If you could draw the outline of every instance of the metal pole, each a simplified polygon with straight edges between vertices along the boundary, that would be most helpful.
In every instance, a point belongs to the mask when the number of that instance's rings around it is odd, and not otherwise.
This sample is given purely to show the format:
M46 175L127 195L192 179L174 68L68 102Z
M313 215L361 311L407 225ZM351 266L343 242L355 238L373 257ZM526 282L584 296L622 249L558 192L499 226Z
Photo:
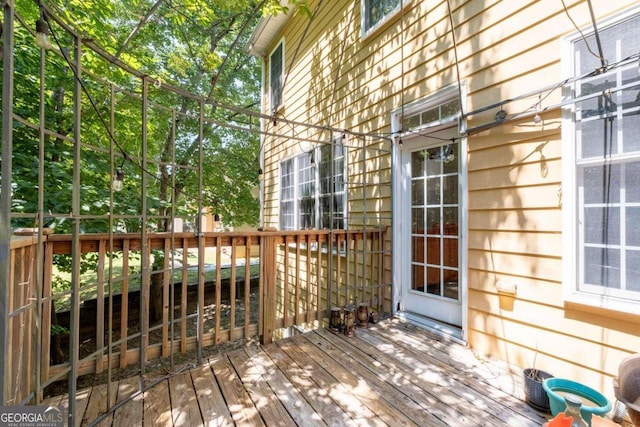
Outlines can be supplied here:
M107 396L108 408L112 401L116 401L112 397L111 383L112 379L112 368L111 363L113 339L113 275L114 242L113 238L114 230L114 191L110 181L110 187L109 220L108 224L109 228L109 240L108 244L109 258L108 269L109 267L109 275L107 284L108 300L108 313L107 374ZM110 85L110 112L109 127L110 135L115 135L115 86L112 82ZM110 161L110 176L113 181L115 174L115 158L114 141L110 139L109 149ZM121 294L121 298L128 297Z
M147 167L147 125L148 115L147 111L148 103L148 82L145 76L142 79L142 103L141 156L142 160L141 185L141 280L142 284L140 294L140 315L139 317L141 334L140 339L140 390L144 390L143 377L146 367L146 347L148 340L148 316L147 309L148 303L146 299L150 291L150 267L149 263L150 259L147 255L151 253L148 246L147 227L148 222L147 205L147 188L148 184Z
M334 133L330 129L330 151L329 160L330 164L329 171L329 228L330 232L328 244L327 245L328 267L329 275L328 273L327 293L327 315L329 318L332 305L333 283L332 277L333 267L333 248L335 235L333 234L334 228L335 213L334 210L335 185L335 173L334 156L335 144ZM336 256L339 256L339 248L336 246ZM321 256L320 248L318 248L318 256ZM320 308L320 299L318 302L318 310L322 309ZM336 272L336 280L340 273L341 272ZM322 158L319 159L322 163Z
M14 31L13 0L4 2L3 15L3 40L4 44L2 61L3 71L2 100L3 98L1 166L0 211L0 268L0 309L0 355L0 380L3 384L0 388L0 405L4 405L8 401L9 391L9 385L8 376L10 372L5 355L9 354L8 331L8 289L11 284L9 274L11 230L11 195L12 173L12 140L13 118L13 57Z
M171 280L170 287L170 308L169 312L170 316L170 365L172 369L174 365L174 352L173 347L175 320L175 315L174 311L175 303L174 257L175 255L175 216L176 194L176 155L175 151L176 131L176 111L172 108L171 131L171 180L170 191L172 192L171 201L170 223L171 237L171 257L170 276ZM183 252L188 250L183 245ZM181 297L186 299L186 294Z
M81 212L80 208L81 202L80 198L81 164L81 96L82 92L81 75L81 48L82 42L79 37L75 37L75 53L74 57L75 65L74 104L74 143L73 166L72 193L72 282L70 322L71 327L70 352L70 361L71 367L69 375L69 412L68 417L70 425L75 425L75 411L76 403L75 399L78 373L80 309L81 255L80 234Z
M202 228L203 192L203 170L204 152L203 148L204 130L204 101L200 100L199 131L199 150L198 173L198 227L197 231L198 247L198 297L197 354L198 364L202 364L202 348L204 321L204 259L205 255L204 250L204 236ZM230 325L230 331L233 331L235 325ZM215 310L219 310L218 306ZM217 266L218 270L221 267Z
M46 49L40 48L40 85L39 100L40 104L39 119L39 151L38 174L38 204L37 227L38 231L37 240L36 261L37 265L36 272L36 309L34 315L35 321L36 351L35 355L36 359L34 375L36 388L35 392L36 404L40 404L41 394L41 374L42 348L42 332L41 328L42 310L43 277L44 259L43 237L44 215L44 177L46 126L45 103L45 87Z
M361 301L364 302L366 299L366 260L367 254L366 245L367 241L366 237L367 223L367 209L366 205L367 199L367 172L366 174L367 147L366 136L363 140L362 174L362 205L363 209L362 214L363 228L362 251L362 297Z

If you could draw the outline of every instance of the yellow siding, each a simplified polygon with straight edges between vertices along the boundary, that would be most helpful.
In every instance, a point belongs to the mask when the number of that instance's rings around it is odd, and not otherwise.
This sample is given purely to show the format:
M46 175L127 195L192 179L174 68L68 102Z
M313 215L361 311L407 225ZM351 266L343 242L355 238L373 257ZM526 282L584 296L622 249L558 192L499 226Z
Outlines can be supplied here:
M468 260L468 343L480 353L496 356L522 367L530 367L536 354L536 366L554 374L581 380L612 396L611 380L622 357L639 350L640 318L569 305L562 300L562 203L573 203L562 199L561 186L562 165L561 112L557 109L543 112L544 126L535 125L530 117L468 136L467 143L468 246L464 255ZM285 38L286 82L282 115L292 120L360 132L390 133L392 111L457 82L457 72L446 1L407 1L403 12L364 40L360 35L360 0L338 0L310 1L312 8L322 3L312 23L300 16L293 16L273 44ZM460 77L467 85L466 107L471 110L560 82L561 78L561 38L576 32L559 1L450 0L455 26ZM380 223L391 226L391 159L388 153L370 151L364 163L358 150L350 150L349 169L349 214L355 222L365 210ZM299 142L282 138L265 138L264 225L278 227L279 162L301 150ZM330 132L265 122L269 131L328 142ZM593 0L593 7L599 17L608 17L637 3L633 0ZM565 0L573 19L581 28L591 24L586 1ZM504 105L509 114L533 109L539 98L535 97ZM496 284L500 280L518 285L517 295L510 301L497 293ZM469 117L468 128L492 121L497 108ZM558 90L543 101L543 108L561 101ZM390 277L391 259L385 259L385 277ZM371 140L367 146L386 146L379 140Z

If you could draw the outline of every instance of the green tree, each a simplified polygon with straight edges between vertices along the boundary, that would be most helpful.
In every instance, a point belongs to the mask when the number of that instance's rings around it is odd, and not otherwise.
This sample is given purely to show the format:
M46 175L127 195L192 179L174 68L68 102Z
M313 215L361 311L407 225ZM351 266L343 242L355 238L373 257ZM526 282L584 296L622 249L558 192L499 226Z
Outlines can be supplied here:
M49 23L51 40L60 55L50 52L46 54L44 107L47 128L53 131L46 136L44 170L45 210L58 214L71 212L74 121L73 91L77 80L82 82L81 126L82 158L80 187L82 212L96 219L82 221L82 232L106 232L109 225L106 214L111 210L128 217L116 226L134 232L139 230L142 201L142 175L147 174L146 201L152 223L144 225L152 230L167 231L170 225L167 219L172 209L178 217L195 218L197 214L198 185L199 111L201 104L195 99L166 91L162 86L168 84L207 100L206 116L212 119L203 128L204 162L202 166L204 207L217 211L228 225L257 224L259 208L250 191L258 184L259 136L224 124L259 129L258 121L249 114L242 114L215 107L217 103L239 106L257 112L260 100L260 63L244 51L251 32L262 15L286 12L278 0L93 0L49 0L43 10L32 0L15 0L17 15L14 91L16 115L34 124L38 122L40 105L39 90L40 49L34 44L29 28L35 28L36 19L43 18ZM38 131L18 124L14 132L14 178L13 211L28 214L38 211ZM79 77L74 68L74 41L57 21L69 26L82 35L83 40L107 53L108 60L84 46L81 57L83 72ZM115 64L118 60L150 79L147 114L148 146L142 153L141 132L143 120L142 81ZM125 175L125 190L111 198L110 187L113 170L121 167ZM291 3L299 12L311 16L306 1L297 0ZM56 232L68 232L71 226L59 216L55 225ZM15 226L32 226L34 221L25 215ZM108 154L115 144L115 160ZM110 103L114 86L118 88L113 96L114 106Z

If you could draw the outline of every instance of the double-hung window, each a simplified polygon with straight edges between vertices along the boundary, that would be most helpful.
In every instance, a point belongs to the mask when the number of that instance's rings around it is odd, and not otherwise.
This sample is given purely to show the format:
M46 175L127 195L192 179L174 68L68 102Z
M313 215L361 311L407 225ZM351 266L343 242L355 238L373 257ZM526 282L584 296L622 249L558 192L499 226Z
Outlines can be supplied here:
M382 23L388 17L398 10L400 7L400 0L362 0L361 6L363 35L366 35Z
M271 54L269 60L269 71L270 107L272 112L276 112L281 107L283 103L284 68L284 43L281 41Z
M570 186L569 193L572 197L567 201L565 190L565 222L571 231L569 265L566 288L569 300L619 311L640 313L640 76L637 57L640 50L640 13L626 16L610 24L598 24L603 58L599 58L595 34L577 38L567 43L573 79L566 92L573 100L565 115L568 133L565 155L570 160L564 182ZM602 66L603 59L607 67Z
M281 162L280 195L280 226L281 230L316 229L340 229L345 227L346 211L346 185L345 181L346 165L346 150L340 139L336 139L333 144L326 144Z

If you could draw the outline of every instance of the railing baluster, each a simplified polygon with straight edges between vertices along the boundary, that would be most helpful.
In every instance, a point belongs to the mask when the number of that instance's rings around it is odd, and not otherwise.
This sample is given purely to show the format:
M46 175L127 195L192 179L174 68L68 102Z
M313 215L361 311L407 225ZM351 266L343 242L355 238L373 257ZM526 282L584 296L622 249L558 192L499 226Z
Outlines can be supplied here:
M107 240L100 240L98 244L98 260L97 283L97 288L96 292L97 296L96 331L96 348L97 352L95 365L96 373L101 373L104 368L104 337L105 333L104 322L105 312L104 299L105 265Z
M251 303L250 299L251 287L251 252L250 239L247 235L244 239L245 251L245 270L244 295L245 299L244 322L244 338L246 339L250 337L250 321Z
M286 236L284 241L283 252L283 274L284 280L283 284L282 301L282 310L283 326L285 327L289 326L289 283L289 245L291 238L290 236Z
M313 292L313 288L314 278L312 275L311 263L312 257L312 242L309 235L305 235L306 249L306 297L305 301L306 301L305 307L306 311L305 321L310 324L313 320L312 311L312 304L311 306ZM320 248L318 248L317 254L317 258L321 258ZM316 279L315 281L316 285L319 281ZM316 277L317 277L318 272L316 269ZM297 258L300 258L299 254Z
M51 327L52 305L52 297L53 255L53 246L50 242L45 242L44 247L43 285L42 303L41 336L42 341L41 350L42 354L41 361L41 382L45 383L49 376L51 344Z
M222 282L221 271L221 253L222 249L221 244L222 236L217 236L215 240L216 242L216 255L215 268L216 274L215 297L215 343L219 344L222 342L220 334L221 334L221 286Z
M308 235L303 236L297 235L295 237L296 252L295 269L295 283L294 306L294 322L296 325L300 324L300 315L301 307L300 309L301 287L301 269L300 265L301 261L301 241L303 239L309 249L309 242ZM307 250L306 286L307 292L309 291L311 282L309 264L308 262L310 253Z
M162 290L163 288L162 298L163 302L162 307L162 356L165 357L169 356L172 343L173 335L169 341L169 310L170 306L169 297L170 290L169 288L171 268L169 268L171 260L171 240L168 236L164 241L164 259L162 279L163 281ZM172 288L170 292L174 292Z
M316 236L316 239L318 250L317 249L318 256L316 260L316 270L315 299L316 303L315 306L316 320L321 321L322 317L322 294L321 290L323 289L322 276L322 250L323 236L326 237L326 234L322 236L319 232ZM327 270L328 274L330 274L328 268Z
M188 294L188 272L189 262L188 258L189 248L188 238L182 238L182 277L181 290L180 313L181 337L181 352L183 353L187 352L187 322Z
M123 262L122 266L121 299L120 326L120 367L123 368L127 365L128 333L129 289L129 268L130 246L130 239L124 239L122 243L122 258ZM139 318L143 315L140 312ZM142 294L142 286L140 291Z
M229 340L234 342L234 332L236 325L236 271L237 249L237 239L234 235L231 242L231 273L229 282L230 292L230 308L229 331Z

